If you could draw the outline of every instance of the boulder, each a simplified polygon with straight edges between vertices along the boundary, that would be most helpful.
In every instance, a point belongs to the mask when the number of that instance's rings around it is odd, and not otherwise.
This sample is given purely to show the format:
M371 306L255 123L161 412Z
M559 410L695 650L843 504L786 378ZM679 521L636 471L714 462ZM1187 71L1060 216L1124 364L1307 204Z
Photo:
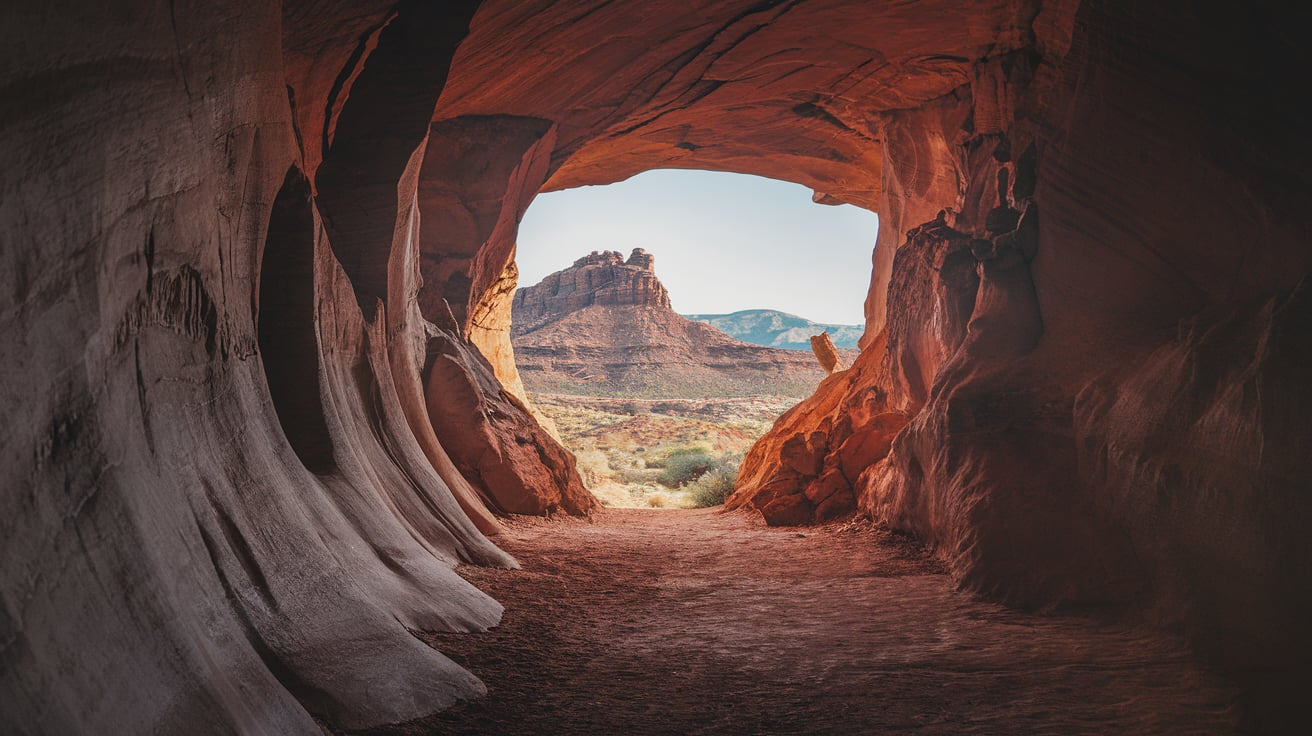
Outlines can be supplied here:
M815 507L801 493L777 498L763 506L760 510L765 522L770 526L799 526L811 524L814 520Z

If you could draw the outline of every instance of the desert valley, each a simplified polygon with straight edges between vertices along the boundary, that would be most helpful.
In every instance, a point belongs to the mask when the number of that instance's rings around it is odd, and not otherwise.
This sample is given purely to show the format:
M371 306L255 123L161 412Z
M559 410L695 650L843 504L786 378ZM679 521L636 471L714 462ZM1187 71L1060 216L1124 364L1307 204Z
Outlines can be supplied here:
M533 407L550 422L562 443L575 454L583 483L604 505L618 507L700 507L721 504L732 489L744 454L785 411L813 392L826 373L810 350L808 328L841 330L847 345L854 345L858 326L822 325L779 312L760 310L724 315L681 316L672 309L669 293L656 274L654 255L638 247L626 258L617 251L592 252L536 284L518 289L514 298L511 334L518 371ZM714 326L718 321L756 343L737 339ZM848 348L839 352L850 362L857 352Z

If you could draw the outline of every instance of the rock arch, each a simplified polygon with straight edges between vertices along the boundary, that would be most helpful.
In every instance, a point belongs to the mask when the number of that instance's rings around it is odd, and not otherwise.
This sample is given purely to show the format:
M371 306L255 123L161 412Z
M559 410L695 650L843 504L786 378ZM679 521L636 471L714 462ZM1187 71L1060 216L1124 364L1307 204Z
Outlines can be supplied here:
M1280 669L1308 660L1309 561L1307 350L1309 250L1307 113L1287 104L1310 61L1288 32L1307 20L1281 3L984 2L871 5L844 0L725 0L687 5L626 2L293 2L227 1L158 7L78 4L76 14L16 8L4 28L12 55L1 71L0 315L5 333L0 518L0 723L8 730L180 730L317 732L310 713L347 728L399 720L478 694L477 680L409 635L405 626L473 630L496 622L500 607L450 572L456 560L513 565L487 538L498 525L431 420L433 340L480 349L446 351L504 412L526 418L499 345L516 222L536 191L612 181L655 166L712 168L786 178L813 187L817 201L855 203L880 212L863 354L759 445L733 503L764 508L783 497L802 521L834 497L935 543L965 586L1027 606L1128 599L1193 632L1228 664ZM254 295L272 210L291 167L312 183L314 310L321 340L323 424L334 444L332 474L309 474L287 446L264 378ZM471 451L502 458L505 441L550 442L517 418Z

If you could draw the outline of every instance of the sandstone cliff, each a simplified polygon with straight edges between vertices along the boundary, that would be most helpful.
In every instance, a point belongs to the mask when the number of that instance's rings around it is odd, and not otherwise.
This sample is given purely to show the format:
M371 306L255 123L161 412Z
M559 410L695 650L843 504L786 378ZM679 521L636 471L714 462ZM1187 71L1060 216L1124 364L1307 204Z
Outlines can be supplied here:
M516 290L513 302L511 331L513 335L522 335L539 328L547 322L556 320L589 306L637 306L670 310L669 294L654 274L654 258L641 248L634 248L627 262L619 251L594 252L575 261L571 267L547 276L539 284Z
M514 298L512 338L520 376L531 390L697 397L762 394L807 395L826 373L810 354L764 347L738 341L707 325L684 318L671 310L668 292L656 276L653 256L636 248L626 261L618 251L595 252L575 261L571 267L547 276L539 284L519 289Z

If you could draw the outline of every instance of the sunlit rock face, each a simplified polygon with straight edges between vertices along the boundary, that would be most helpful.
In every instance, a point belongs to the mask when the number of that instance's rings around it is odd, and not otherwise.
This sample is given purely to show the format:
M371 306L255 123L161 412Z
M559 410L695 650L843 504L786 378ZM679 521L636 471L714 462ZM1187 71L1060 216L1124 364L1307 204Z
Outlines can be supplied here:
M778 395L805 396L826 375L813 356L806 353L741 342L708 325L681 316L672 310L668 291L657 276L654 255L635 247L627 259L619 251L596 251L575 260L571 266L545 276L539 283L519 289L514 297L512 334L516 362L527 386L537 393L601 391L605 394L650 397L687 395L702 397Z
M0 78L0 309L5 426L0 432L0 732L320 732L315 717L346 729L413 718L483 692L481 682L413 637L406 628L473 631L497 623L501 607L450 571L455 563L514 564L483 535L497 531L489 475L468 459L492 452L519 482L541 471L562 484L524 501L569 510L558 464L501 451L517 437L551 455L549 436L491 430L457 454L441 439L434 417L458 417L489 368L511 385L507 317L516 225L536 191L618 180L651 167L713 168L789 179L814 188L817 201L857 203L881 213L862 356L791 413L752 452L733 500L786 523L838 517L854 508L934 543L964 585L1019 604L1133 601L1192 632L1225 662L1273 670L1309 661L1309 407L1308 366L1309 122L1296 98L1309 70L1301 12L1274 3L982 2L398 2L214 2L140 6L71 2L58 14L39 8L7 10ZM508 427L525 427L523 405L497 395ZM433 378L438 352L461 372Z
M547 321L554 320L588 307L634 306L670 310L669 293L655 274L653 257L640 247L633 250L627 262L621 253L614 251L594 252L575 261L571 267L548 275L539 283L518 290L514 297L512 332L521 333L535 329Z

